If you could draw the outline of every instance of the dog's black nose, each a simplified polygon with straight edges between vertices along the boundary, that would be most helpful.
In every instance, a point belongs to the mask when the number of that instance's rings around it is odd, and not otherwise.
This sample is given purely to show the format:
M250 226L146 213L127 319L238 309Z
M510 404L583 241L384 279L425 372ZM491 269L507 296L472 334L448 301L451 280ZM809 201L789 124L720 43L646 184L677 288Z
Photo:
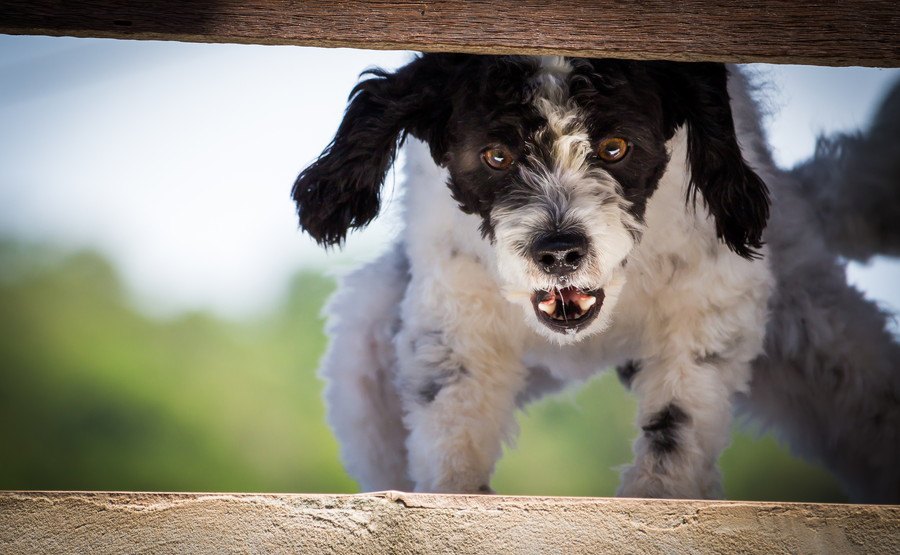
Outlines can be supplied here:
M580 265L587 251L588 240L582 233L563 232L546 235L534 241L531 247L531 255L534 261L547 273L560 276L574 272Z

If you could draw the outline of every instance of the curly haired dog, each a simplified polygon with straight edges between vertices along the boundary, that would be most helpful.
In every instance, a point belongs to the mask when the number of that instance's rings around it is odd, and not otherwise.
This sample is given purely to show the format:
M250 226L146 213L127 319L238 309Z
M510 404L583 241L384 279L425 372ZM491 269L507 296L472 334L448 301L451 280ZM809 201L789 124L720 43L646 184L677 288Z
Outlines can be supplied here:
M885 315L846 282L843 267L820 236L794 178L774 167L743 75L722 65L570 58L425 54L393 73L376 71L357 85L333 142L297 179L293 189L302 228L324 246L341 245L349 229L364 227L379 213L381 187L401 143L410 134L404 227L393 250L347 277L327 309L331 344L322 364L330 422L340 440L345 466L365 490L396 489L441 492L486 492L503 443L516 433L516 408L544 394L613 366L640 401L634 463L623 472L620 496L709 498L722 496L717 459L727 445L736 404L776 426L793 447L836 472L856 500L900 499L900 383L898 347L885 328Z

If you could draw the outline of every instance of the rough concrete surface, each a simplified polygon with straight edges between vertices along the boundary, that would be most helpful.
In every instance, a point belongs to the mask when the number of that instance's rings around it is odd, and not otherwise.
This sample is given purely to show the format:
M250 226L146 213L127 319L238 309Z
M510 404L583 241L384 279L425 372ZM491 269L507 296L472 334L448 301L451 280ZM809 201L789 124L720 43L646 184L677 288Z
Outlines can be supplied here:
M642 554L665 553L900 553L900 506L647 500L631 499L429 495L394 492L351 495L134 493L75 492L0 492L0 554L36 553L87 554L116 553L361 553L366 555L420 553L637 553Z

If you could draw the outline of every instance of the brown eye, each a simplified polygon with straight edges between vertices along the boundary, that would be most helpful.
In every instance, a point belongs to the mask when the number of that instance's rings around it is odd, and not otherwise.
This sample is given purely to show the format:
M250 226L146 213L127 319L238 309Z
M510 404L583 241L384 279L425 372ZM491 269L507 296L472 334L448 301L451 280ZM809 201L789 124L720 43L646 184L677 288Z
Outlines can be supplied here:
M601 140L597 152L598 155L603 161L612 163L621 160L626 154L629 148L629 144L625 139L617 137L612 137Z
M489 167L496 170L506 170L512 165L513 161L512 155L509 150L503 147L491 147L482 152L482 158Z

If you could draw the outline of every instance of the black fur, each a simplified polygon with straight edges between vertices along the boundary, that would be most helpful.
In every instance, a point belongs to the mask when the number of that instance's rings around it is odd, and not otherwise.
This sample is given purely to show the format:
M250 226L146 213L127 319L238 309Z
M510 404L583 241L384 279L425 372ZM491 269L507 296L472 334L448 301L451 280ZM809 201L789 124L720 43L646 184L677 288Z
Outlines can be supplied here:
M392 164L398 147L408 132L428 143L438 157L445 144L441 130L445 128L450 109L442 102L447 90L447 82L453 78L451 69L467 58L454 55L430 55L419 58L392 74L379 70L367 72L372 77L361 82L353 89L347 110L334 138L318 159L298 176L292 190L302 228L321 244L330 246L341 244L350 228L364 227L376 216L380 208L380 192L386 173Z
M302 227L322 245L340 245L349 229L366 226L379 212L381 187L399 145L408 133L427 142L436 161L450 169L449 191L464 212L480 215L484 237L493 236L492 209L501 204L511 208L534 201L541 194L517 179L516 167L551 166L549 146L537 138L546 123L532 104L534 90L530 79L539 68L535 60L527 57L426 54L392 74L377 70L353 89L345 116L333 140L320 157L299 175L292 189ZM768 215L768 195L765 185L743 160L736 140L727 90L727 71L722 64L573 59L568 85L571 97L588 116L589 133L595 142L612 135L627 137L633 145L625 159L609 166L597 158L590 162L604 168L619 182L632 212L639 220L669 161L664 144L681 124L688 127L688 153L692 176L691 202L698 190L715 219L717 236L742 257L755 258ZM512 171L496 172L481 162L482 149L500 144L508 148L517 162ZM548 205L547 231L559 231L563 226Z
M482 218L481 232L484 237L493 238L493 224L489 214L495 206L520 190L516 171L498 172L487 168L481 161L481 151L487 145L503 145L509 148L518 165L523 163L527 150L536 146L527 142L544 122L531 102L534 92L527 83L539 67L532 58L512 57L473 56L473 61L465 75L459 75L460 79L448 102L454 106L453 116L449 123L448 135L452 138L447 151L445 161L451 175L448 185L452 196L463 212L477 215Z
M436 381L430 381L420 388L419 393L419 398L423 404L429 404L434 401L438 394L443 388L445 384L441 381L434 380Z
M664 454L674 451L678 445L678 432L680 427L690 421L689 417L681 408L674 404L670 404L651 418L650 422L646 425L642 426L642 430L649 441L652 447L657 453Z
M697 190L701 193L707 207L715 219L717 236L736 253L748 259L759 257L757 250L763 245L762 234L768 219L770 202L767 187L743 159L737 142L727 88L727 70L724 65L716 63L692 63L656 62L651 66L659 81L669 129L673 132L679 125L688 125L688 155L692 177L689 200L693 202Z
M614 164L604 164L597 157L592 162L607 171L620 183L625 197L631 204L629 211L642 222L647 201L655 190L669 161L664 142L672 136L667 133L659 88L653 77L649 74L645 63L619 60L594 59L590 60L573 60L573 70L570 80L570 93L580 107L590 114L588 131L595 144L609 136L620 136L628 139L631 144L630 153L621 161Z
M420 403L426 405L434 402L440 392L446 387L455 383L470 373L467 368L460 366L461 367L450 369L442 369L436 370L434 374L428 377L424 383L419 388L417 392Z
M639 361L631 360L615 368L619 378L624 387L630 389L633 379L641 369L641 365Z

